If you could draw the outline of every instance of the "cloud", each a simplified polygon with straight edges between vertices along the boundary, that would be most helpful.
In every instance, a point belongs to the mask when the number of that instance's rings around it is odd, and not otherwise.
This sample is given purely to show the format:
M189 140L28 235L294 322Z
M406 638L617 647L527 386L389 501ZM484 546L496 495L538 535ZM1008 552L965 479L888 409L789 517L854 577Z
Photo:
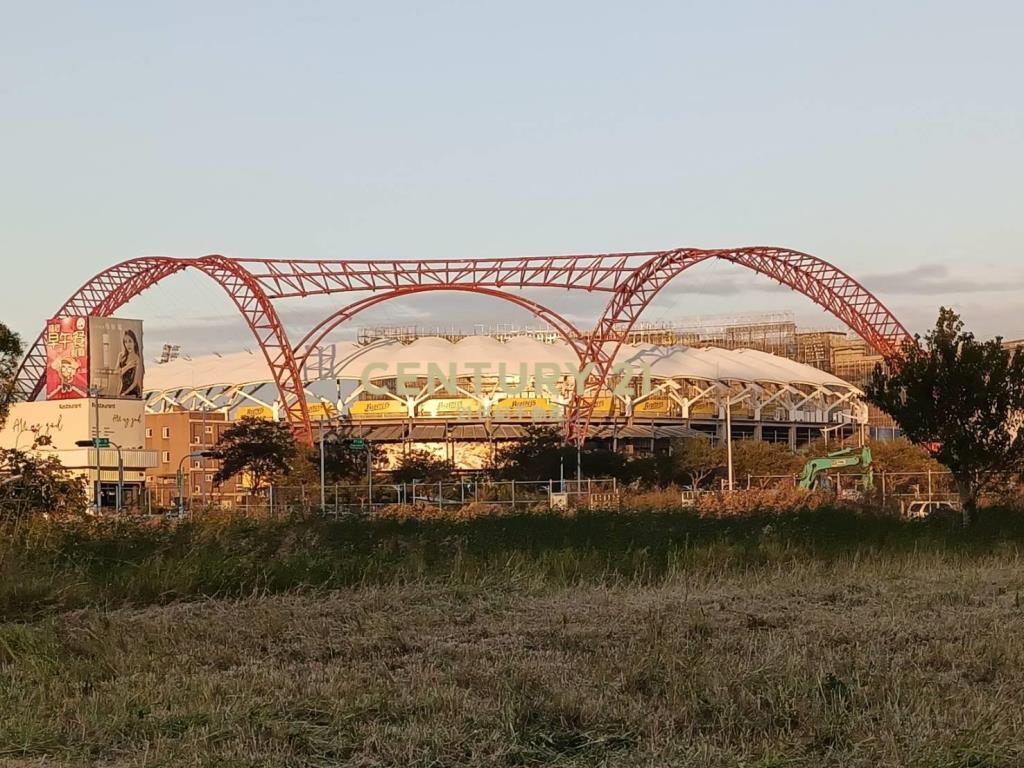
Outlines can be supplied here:
M728 296L746 293L785 293L791 289L777 283L766 276L748 272L744 274L714 276L692 275L685 271L664 287L661 293L665 295L698 294L716 296Z
M948 265L935 263L919 265L905 270L884 273L868 274L861 277L861 282L871 290L883 294L892 294L926 296L1015 291L1024 286L1024 276L1017 274L1004 274L984 279L974 276L969 277L953 274Z

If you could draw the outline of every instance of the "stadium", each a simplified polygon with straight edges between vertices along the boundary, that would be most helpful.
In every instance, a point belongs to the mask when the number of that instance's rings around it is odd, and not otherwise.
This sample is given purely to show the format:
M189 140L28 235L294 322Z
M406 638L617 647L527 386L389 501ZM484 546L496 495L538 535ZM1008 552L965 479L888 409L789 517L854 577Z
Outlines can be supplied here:
M306 357L303 379L312 418L380 444L411 446L444 453L468 469L483 463L496 442L521 438L529 424L562 425L574 391L573 367L578 365L578 355L565 340L520 335L503 338L472 334L455 340L441 337L394 338L340 342L319 347ZM655 441L699 433L721 438L729 421L734 438L750 438L799 445L820 437L822 433L852 431L867 423L867 412L856 386L815 367L757 350L649 344L622 344L615 356L615 364L650 373L646 383L640 375L594 396L587 441L627 451L650 448ZM146 399L147 411L218 410L233 419L249 416L277 419L283 416L277 388L262 356L244 352L173 360L148 368ZM534 372L538 366L558 374L542 384ZM442 371L451 381L441 381L435 372Z

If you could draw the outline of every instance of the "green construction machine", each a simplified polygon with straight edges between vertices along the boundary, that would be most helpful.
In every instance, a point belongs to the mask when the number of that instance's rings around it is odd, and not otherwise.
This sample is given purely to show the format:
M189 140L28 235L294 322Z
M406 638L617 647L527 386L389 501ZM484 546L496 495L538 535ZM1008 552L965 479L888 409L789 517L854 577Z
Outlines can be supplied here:
M849 448L831 453L824 457L810 459L805 465L798 481L798 487L809 490L828 489L832 487L831 479L828 474L830 470L859 466L862 470L860 475L862 490L866 492L873 489L872 455L870 449L866 446L860 449Z

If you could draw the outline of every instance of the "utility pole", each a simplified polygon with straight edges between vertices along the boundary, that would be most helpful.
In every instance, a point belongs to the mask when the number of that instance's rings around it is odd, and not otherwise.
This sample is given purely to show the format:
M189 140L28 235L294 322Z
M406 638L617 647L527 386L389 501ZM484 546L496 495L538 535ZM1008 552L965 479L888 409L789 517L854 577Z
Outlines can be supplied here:
M124 464L123 460L122 449L120 445L116 443L110 443L115 447L117 454L118 467L117 468L118 474L116 494L116 511L119 515L123 506L124 468Z
M319 445L320 451L319 463L320 475L320 505L321 513L325 512L326 506L325 473L324 435L324 422L322 417L320 423Z
M577 493L581 493L581 446L577 444L576 456L577 460L576 473Z
M96 476L94 506L98 517L101 513L102 508L101 487L101 457L99 445L100 432L99 425L100 410L99 407L99 397L101 390L97 385L91 385L88 389L89 396L93 399L95 412L94 439L94 446L96 469Z
M367 477L368 495L367 499L368 503L368 511L372 514L372 494L373 490L372 479L372 444L368 439L366 442L367 466Z
M730 492L734 490L734 471L732 445L731 414L731 409L732 399L729 395L726 400L726 434L727 456L727 477L728 489Z

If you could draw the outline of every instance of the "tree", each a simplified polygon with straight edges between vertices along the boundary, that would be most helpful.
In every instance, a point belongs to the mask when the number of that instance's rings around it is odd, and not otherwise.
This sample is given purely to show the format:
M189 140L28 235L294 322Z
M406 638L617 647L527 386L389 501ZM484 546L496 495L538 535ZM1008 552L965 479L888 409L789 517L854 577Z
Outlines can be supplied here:
M693 490L697 490L718 470L726 465L726 452L724 446L716 446L709 438L701 437L689 437L677 441L673 446L673 454L678 472L686 479L687 483Z
M526 434L522 439L505 444L497 451L493 467L497 475L502 478L529 481L543 481L557 479L564 474L565 478L575 478L578 454L575 446L567 445L561 432L547 425L530 425L525 428ZM621 480L629 479L631 473L630 462L623 456L612 451L600 449L584 449L579 456L580 465L588 476L616 477Z
M872 464L875 472L895 473L926 473L930 471L939 471L943 468L930 454L924 447L915 444L904 438L881 441L867 441L872 453Z
M562 433L548 426L531 424L525 427L525 434L522 439L504 444L497 450L494 465L497 474L505 479L528 480L546 480L557 478L562 467L575 467L575 448L566 447Z
M392 471L392 480L397 483L426 482L438 482L452 478L455 473L455 465L449 460L423 450L413 450L406 454Z
M652 455L634 457L625 462L621 473L622 479L641 487L648 487L652 486L665 487L676 482L678 474L674 456L667 453L656 453ZM592 470L590 474L598 474ZM621 477L617 473L614 477Z
M215 457L222 462L214 477L214 483L219 484L244 472L249 474L252 489L261 488L265 483L289 472L296 454L296 446L290 430L285 423L249 417L240 420L224 431L213 452Z
M48 514L58 516L80 515L87 507L87 496L83 480L72 476L54 455L41 455L34 452L47 438L37 438L32 446L32 450L0 449L0 519L19 518L35 514Z
M14 387L15 377L23 349L19 336L2 323L0 323L0 428L5 423L9 411L10 405L14 398Z
M793 452L786 444L765 442L758 440L742 440L733 443L733 457L734 475L737 485L748 476L785 476L797 474L804 463L804 459Z
M323 443L325 480L331 483L341 483L365 480L367 471L367 453L370 452L370 460L377 469L380 460L372 445L367 442L365 448L358 449L351 447L351 439L334 431L325 434ZM317 473L319 472L320 454L320 445L318 442L307 456Z
M1024 458L1024 436L1019 429L1024 408L1024 354L1004 348L1000 337L984 342L976 341L955 311L942 307L935 326L924 338L906 346L900 359L888 368L876 367L865 389L865 398L893 418L911 441L929 447L936 459L950 470L960 497L965 525L973 522L979 493L994 479L994 474L1018 468Z

